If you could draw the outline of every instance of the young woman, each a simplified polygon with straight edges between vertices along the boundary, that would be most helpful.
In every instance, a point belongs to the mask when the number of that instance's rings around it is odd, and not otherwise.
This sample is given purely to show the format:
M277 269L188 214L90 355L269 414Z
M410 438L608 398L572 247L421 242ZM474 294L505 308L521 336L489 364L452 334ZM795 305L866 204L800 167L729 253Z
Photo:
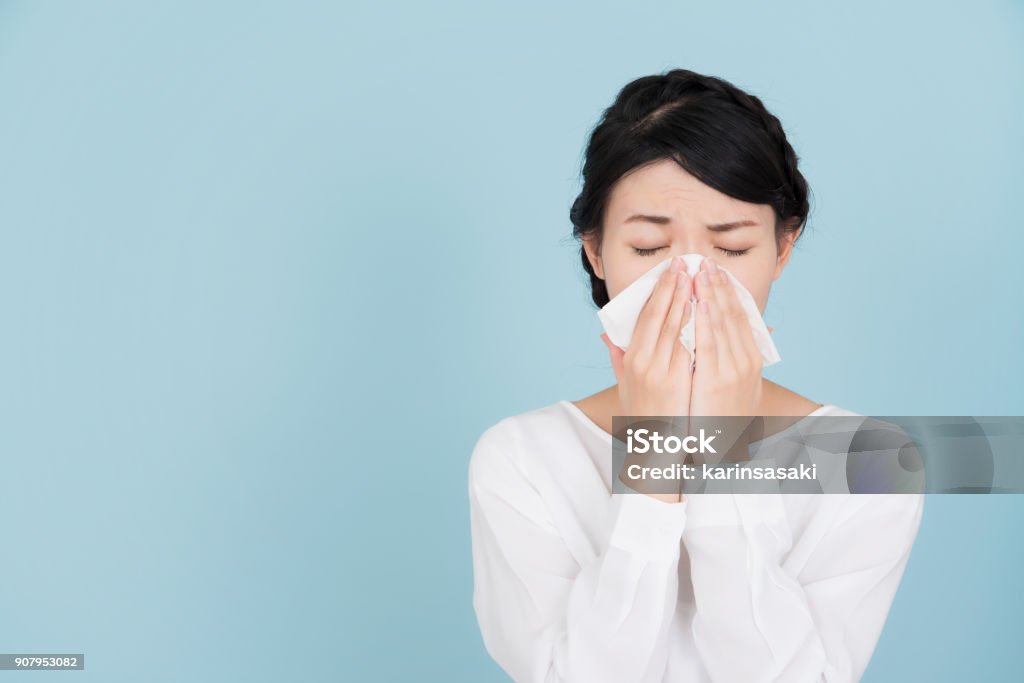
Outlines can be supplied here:
M642 311L628 350L618 349L603 334L618 383L584 399L560 402L500 420L480 436L469 463L469 487L474 578L473 600L485 647L515 681L534 683L755 681L843 682L860 680L876 645L913 545L923 510L922 494L830 495L826 494L708 495L612 493L612 415L684 415L795 416L785 428L750 444L752 449L786 443L779 437L818 416L860 414L809 399L761 377L762 363L748 325L741 324L734 290L715 266L724 265L765 309L771 283L781 275L808 215L808 188L780 123L757 99L723 80L683 70L640 78L626 85L591 134L583 171L584 185L570 212L595 305L601 307L663 258L692 253L706 256L693 283L684 266L666 269ZM696 316L696 363L677 339L690 316ZM691 311L691 292L700 303Z

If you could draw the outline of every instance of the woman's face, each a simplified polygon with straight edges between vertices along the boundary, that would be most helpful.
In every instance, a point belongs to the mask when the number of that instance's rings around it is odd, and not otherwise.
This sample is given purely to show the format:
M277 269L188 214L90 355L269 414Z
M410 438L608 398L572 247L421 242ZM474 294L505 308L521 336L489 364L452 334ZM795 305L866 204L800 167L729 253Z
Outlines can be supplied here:
M795 233L787 233L780 252L775 239L774 212L771 206L744 202L730 197L704 184L671 160L662 160L635 170L621 178L613 187L605 216L604 233L599 256L591 238L586 241L587 255L598 276L604 279L610 298L615 296L644 273L668 257L688 253L699 253L712 258L732 273L752 294L761 312L765 310L771 283L780 276L791 251Z

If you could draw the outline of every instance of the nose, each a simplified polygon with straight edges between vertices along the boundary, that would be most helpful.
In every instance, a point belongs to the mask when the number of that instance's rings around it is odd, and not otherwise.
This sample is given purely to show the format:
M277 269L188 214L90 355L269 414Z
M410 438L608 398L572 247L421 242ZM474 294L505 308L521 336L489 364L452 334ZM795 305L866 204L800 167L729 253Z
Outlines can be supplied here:
M689 277L695 277L700 268L700 263L710 255L697 251L678 251L672 255L675 258L682 258L686 266Z

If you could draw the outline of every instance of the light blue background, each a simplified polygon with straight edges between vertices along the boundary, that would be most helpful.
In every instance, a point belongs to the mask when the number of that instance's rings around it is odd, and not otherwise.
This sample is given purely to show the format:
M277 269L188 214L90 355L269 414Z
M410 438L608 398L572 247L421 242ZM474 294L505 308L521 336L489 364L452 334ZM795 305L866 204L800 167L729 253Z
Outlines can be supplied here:
M614 382L567 220L587 135L619 88L633 78L679 66L722 76L760 96L784 122L814 192L811 225L772 296L767 315L784 359L769 377L811 398L869 414L1024 415L1020 190L1024 121L1024 9L1009 1L963 3L363 3L0 2L0 423L2 550L0 652L85 652L87 672L39 675L75 681L505 681L482 647L473 612L465 465L479 433L504 416L592 393ZM1020 642L1023 497L929 496L923 526L866 681L1017 680L1024 668Z

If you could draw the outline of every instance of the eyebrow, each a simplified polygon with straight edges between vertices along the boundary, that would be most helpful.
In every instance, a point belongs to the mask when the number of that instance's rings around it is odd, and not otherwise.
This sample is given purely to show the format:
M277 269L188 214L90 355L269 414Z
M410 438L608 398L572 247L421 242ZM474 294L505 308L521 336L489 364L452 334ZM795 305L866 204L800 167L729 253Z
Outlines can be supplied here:
M712 224L707 224L706 228L710 231L718 233L733 230L741 227L754 226L760 225L756 221L745 219L731 222ZM624 223L635 222L649 222L660 226L668 224L672 221L668 216L661 216L641 214L634 214L625 220Z

